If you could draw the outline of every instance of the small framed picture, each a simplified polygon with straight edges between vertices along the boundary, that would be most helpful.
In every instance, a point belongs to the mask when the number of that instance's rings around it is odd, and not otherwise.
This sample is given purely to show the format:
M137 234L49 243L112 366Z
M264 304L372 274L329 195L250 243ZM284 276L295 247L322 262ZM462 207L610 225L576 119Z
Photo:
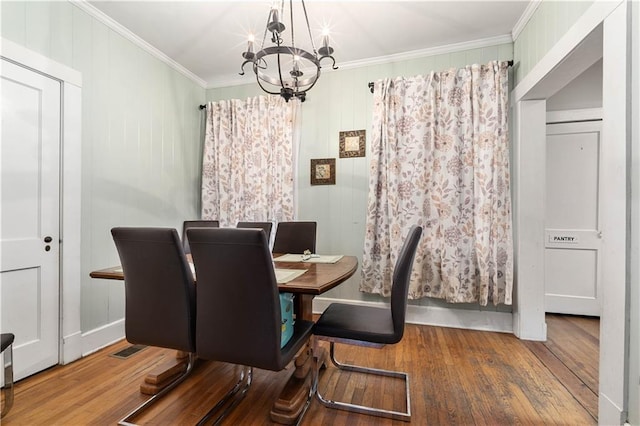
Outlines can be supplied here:
M355 131L345 131L339 132L339 158L365 157L365 150L366 130L357 130Z
M335 158L329 158L325 159L311 159L311 168L310 172L311 176L311 185L335 185L336 182L335 177Z

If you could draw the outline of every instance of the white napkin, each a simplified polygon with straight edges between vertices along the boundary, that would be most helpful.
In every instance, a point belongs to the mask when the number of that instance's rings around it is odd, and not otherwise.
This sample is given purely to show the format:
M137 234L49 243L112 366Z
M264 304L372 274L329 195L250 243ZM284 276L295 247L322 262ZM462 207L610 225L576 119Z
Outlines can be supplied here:
M289 282L300 276L308 270L304 269L300 270L296 269L274 269L277 283L282 284Z

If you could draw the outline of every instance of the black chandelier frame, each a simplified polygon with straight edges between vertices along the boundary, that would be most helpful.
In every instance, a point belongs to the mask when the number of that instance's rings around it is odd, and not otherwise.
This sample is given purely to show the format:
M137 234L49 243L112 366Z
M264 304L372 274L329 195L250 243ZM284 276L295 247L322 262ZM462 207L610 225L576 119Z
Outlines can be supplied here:
M332 55L334 50L328 43L328 35L323 36L323 46L316 50L310 27L306 8L304 0L301 1L313 53L295 46L295 36L293 26L293 0L289 0L291 35L291 46L283 45L282 35L286 27L278 20L279 11L283 10L284 0L282 0L280 8L271 8L267 21L260 51L253 52L253 43L250 39L248 49L242 55L245 60L242 64L240 75L245 75L245 66L250 63L256 78L257 83L264 92L274 95L280 94L287 102L292 98L298 98L303 103L306 98L306 94L317 82L321 73L321 61L328 58L332 60L332 69L338 69L335 59ZM302 79L304 72L299 69L298 63L302 58L315 67L315 72L310 76ZM275 77L267 72L268 68L267 58L275 56L277 65L277 76ZM290 77L283 77L287 71L283 71L283 57L291 57L294 65L288 73ZM271 41L276 44L274 46L264 47L266 36L269 31L271 35ZM275 88L267 86L269 84Z

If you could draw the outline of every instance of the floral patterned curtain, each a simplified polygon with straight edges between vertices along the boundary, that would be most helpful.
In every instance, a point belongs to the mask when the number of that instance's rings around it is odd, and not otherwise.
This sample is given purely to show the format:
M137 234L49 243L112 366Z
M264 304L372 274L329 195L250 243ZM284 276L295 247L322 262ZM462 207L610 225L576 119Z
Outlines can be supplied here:
M259 96L244 100L228 100L208 103L206 110L206 125L203 160L202 193L202 218L219 220L221 226L235 226L238 221L286 221L294 219L295 211L294 179L297 168L297 147L299 140L299 101L293 100L287 103L279 96Z
M508 125L508 66L506 62L492 62L486 65L474 65L416 77L379 80L374 87L374 108L370 171L369 197L362 271L361 291L389 296L393 270L399 250L410 226L414 224L422 226L424 231L415 261L409 293L409 298L435 297L454 303L512 304L513 252L510 189Z

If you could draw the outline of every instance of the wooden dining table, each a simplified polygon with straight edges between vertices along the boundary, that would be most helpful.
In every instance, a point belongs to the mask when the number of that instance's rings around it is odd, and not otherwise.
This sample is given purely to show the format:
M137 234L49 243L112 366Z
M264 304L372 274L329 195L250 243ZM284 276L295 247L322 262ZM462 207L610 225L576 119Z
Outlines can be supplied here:
M313 298L333 288L347 280L356 272L358 263L355 256L343 256L334 263L318 263L320 259L310 258L305 262L301 256L300 261L286 262L278 261L279 254L273 254L275 269L303 269L307 271L287 283L278 283L279 292L294 293L294 312L297 318L313 321ZM271 410L271 419L276 422L284 424L292 424L304 407L308 390L308 377L312 372L313 355L312 350L313 346L310 341L305 348L299 353L294 361L295 368L278 398L274 403ZM147 375L141 387L141 392L147 394L154 394L158 392L172 380L175 376L183 371L185 362L186 354L178 352L176 360L169 361L158 366ZM120 265L108 268L92 271L89 275L93 278L124 281L126 279ZM191 263L190 255L186 256Z

